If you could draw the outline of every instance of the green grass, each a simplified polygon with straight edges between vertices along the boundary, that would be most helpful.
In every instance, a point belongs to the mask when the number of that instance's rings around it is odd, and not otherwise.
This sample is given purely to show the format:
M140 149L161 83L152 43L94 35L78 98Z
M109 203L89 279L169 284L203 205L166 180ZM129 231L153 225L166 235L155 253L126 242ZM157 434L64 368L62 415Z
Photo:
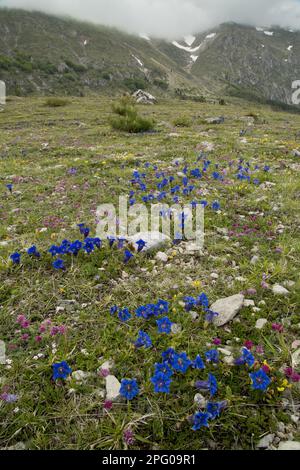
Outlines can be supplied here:
M156 121L159 132L152 134L123 134L110 128L112 102L107 98L96 96L87 98L71 98L68 106L55 108L45 107L43 98L11 98L0 118L0 180L1 184L0 269L0 337L7 345L7 356L11 363L0 367L0 390L19 395L18 403L10 404L0 401L0 448L7 448L21 441L30 449L125 449L123 433L129 426L135 434L135 449L252 449L263 434L276 430L277 421L284 421L297 434L282 400L286 398L299 407L299 389L297 385L281 394L277 389L281 379L280 369L290 364L291 344L299 335L299 218L298 201L300 192L299 163L290 151L299 146L296 136L300 122L300 116L272 111L269 107L228 98L226 107L216 104L174 100L161 102L153 107L137 106L138 112L147 119ZM103 202L118 203L118 195L130 193L132 172L150 162L167 175L175 175L184 165L177 167L171 162L182 157L190 168L198 167L196 160L205 141L213 143L215 148L208 156L212 163L226 169L226 184L204 178L196 183L201 192L194 199L220 200L222 209L219 215L207 209L205 217L206 240L203 255L186 253L185 242L168 250L168 266L155 261L155 254L138 256L125 266L122 253L106 246L95 256L81 256L68 263L66 272L52 272L50 255L43 256L42 260L27 260L18 268L10 264L9 255L16 250L23 251L34 243L44 253L51 244L79 237L76 223L85 222L95 232L95 208ZM231 367L222 362L218 368L208 366L206 373L190 371L184 376L176 377L169 396L154 395L150 379L154 363L160 361L160 352L170 346L191 355L202 354L214 337L220 337L224 346L229 340L236 356L245 339L264 347L274 382L269 393L263 397L251 391L248 375L244 368ZM202 314L196 322L185 312L182 302L184 296L206 292L211 301L254 287L258 294L251 296L261 311L243 308L234 322L225 329L205 325ZM188 418L196 411L194 381L205 377L208 370L215 373L220 385L217 399L228 399L228 407L209 429L193 432ZM108 313L113 304L133 308L160 299L168 300L171 306L170 319L181 326L181 332L167 336L158 335L154 320L146 324L135 318L124 326ZM141 390L140 396L129 404L119 400L109 413L103 411L105 383L96 371L103 362L110 359L115 362L111 372L120 380L125 377L138 379ZM257 172L258 179L275 183L273 188L268 189L238 181L227 163L240 157L252 163L271 166L271 173ZM90 373L82 384L70 379L61 387L51 382L51 364L65 359L73 369ZM40 325L48 317L54 324L67 326L67 335L53 338L46 334L42 344L34 341ZM289 296L282 298L260 287L264 274L270 284L295 281ZM258 226L258 234L224 237L217 229L233 227L237 222L241 225ZM135 350L133 344L141 327L152 336L155 347L152 351ZM29 343L21 342L16 319L21 313L31 320ZM249 113L260 117L247 131L246 142L238 135L247 122ZM210 128L203 120L216 115L225 115L225 124ZM172 131L175 116L188 118L192 125ZM154 190L157 182L155 174L147 171L147 186ZM274 321L285 324L283 335L272 331L271 325ZM264 330L254 329L257 318L268 318L268 323ZM64 300L75 300L75 307L67 311L59 308ZM254 246L258 246L259 262L254 265L250 263ZM12 195L4 186L13 182ZM259 214L255 222L250 218L253 212ZM213 280L211 273L219 273L219 279ZM281 234L277 229L280 223L285 227Z

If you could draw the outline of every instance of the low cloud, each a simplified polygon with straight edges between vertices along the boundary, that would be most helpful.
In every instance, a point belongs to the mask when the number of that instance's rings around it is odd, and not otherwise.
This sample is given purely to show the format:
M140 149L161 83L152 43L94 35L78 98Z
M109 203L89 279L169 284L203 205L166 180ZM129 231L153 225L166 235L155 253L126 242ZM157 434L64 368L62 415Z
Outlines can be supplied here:
M0 6L23 8L29 10L36 10L59 15L68 15L78 19L91 21L95 23L114 26L133 33L146 33L150 35L168 38L176 38L191 33L199 32L213 27L223 22L232 21L258 26L262 25L267 27L275 25L300 29L300 0L294 0L243 0L50 0L0 0Z

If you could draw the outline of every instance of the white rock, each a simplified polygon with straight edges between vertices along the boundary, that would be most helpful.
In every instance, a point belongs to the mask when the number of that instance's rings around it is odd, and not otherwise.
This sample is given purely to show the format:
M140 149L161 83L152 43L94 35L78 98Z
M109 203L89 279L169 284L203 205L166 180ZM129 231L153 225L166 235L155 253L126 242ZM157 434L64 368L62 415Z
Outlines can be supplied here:
M216 273L211 273L210 277L213 279L218 279L219 277L220 276Z
M168 255L166 253L162 252L158 252L155 257L157 260L166 263L164 262L168 262Z
M244 302L244 295L240 294L235 295L217 300L210 308L214 312L218 313L218 316L214 317L213 323L217 326L222 326L232 320L236 316L243 306Z
M227 349L223 348L218 348L218 351L225 355L226 356L231 356L232 354L232 352Z
M251 299L245 299L244 304L245 307L255 306L255 304L253 300Z
M234 365L234 363L235 361L233 356L232 355L230 356L226 356L222 359L224 363L226 363L228 365Z
M194 397L194 401L200 409L201 408L205 408L207 404L207 401L203 395L199 393L197 393Z
M72 372L72 378L78 382L82 382L87 378L89 374L83 371L79 370Z
M298 441L287 441L283 442L280 442L279 447L278 445L278 450L300 450L300 442Z
M108 375L106 378L106 399L109 400L113 400L117 399L120 395L120 389L121 385L117 378L116 377L112 375Z
M181 332L182 330L182 329L181 325L174 323L173 323L171 327L171 330L173 334L177 334Z
M114 366L114 362L112 360L108 360L106 361L102 364L101 365L99 369L100 370L111 370Z
M270 446L273 441L275 437L275 434L268 434L262 438L257 445L257 448L268 448Z
M255 328L260 330L261 329L265 326L268 321L267 319L261 318L262 319L258 319L255 325Z
M293 367L298 367L300 363L300 348L298 349L294 352L292 354L292 363Z
M278 284L275 284L272 288L273 293L276 295L281 295L285 296L289 294L289 291L285 288L282 286Z
M143 250L143 252L147 252L158 249L167 244L171 242L171 238L166 235L160 232L156 231L150 231L148 232L142 232L138 233L133 236L129 237L128 241L131 243L136 251L138 250L138 246L136 244L137 241L142 240L146 243L146 245Z
M257 264L259 260L259 256L255 255L256 256L253 256L250 262L253 266L254 265Z

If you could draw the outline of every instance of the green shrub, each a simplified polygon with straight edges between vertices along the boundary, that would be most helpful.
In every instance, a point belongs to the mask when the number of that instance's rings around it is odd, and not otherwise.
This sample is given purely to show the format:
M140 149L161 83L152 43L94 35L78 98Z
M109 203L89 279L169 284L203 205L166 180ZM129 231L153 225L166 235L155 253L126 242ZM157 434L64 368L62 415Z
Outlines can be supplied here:
M114 103L112 107L114 114L117 114L121 116L125 116L131 114L136 114L135 103L133 99L129 96L123 96L118 103Z
M135 133L146 132L152 129L154 124L152 120L139 115L136 109L135 104L131 97L126 96L121 99L119 103L113 104L112 110L115 116L111 118L110 123L113 129L122 131L130 133Z
M62 107L67 105L68 104L68 100L60 98L52 97L54 98L48 98L45 103L45 106L52 107Z
M153 82L154 85L162 89L162 90L166 90L170 87L169 86L168 82L164 81L165 80L155 79Z
M189 117L185 116L179 116L173 120L173 122L174 126L179 127L190 127L192 125L192 121Z
M220 99L219 101L219 105L224 106L226 105L226 103L224 99Z
M147 82L145 80L138 78L128 78L123 81L123 82L126 87L132 92L134 92L140 89L143 90L145 90L147 86Z

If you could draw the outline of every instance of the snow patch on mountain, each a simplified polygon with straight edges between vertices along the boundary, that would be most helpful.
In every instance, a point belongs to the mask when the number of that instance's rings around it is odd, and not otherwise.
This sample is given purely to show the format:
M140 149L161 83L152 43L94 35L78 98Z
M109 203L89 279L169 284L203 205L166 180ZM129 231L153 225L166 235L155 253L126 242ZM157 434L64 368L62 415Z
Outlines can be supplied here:
M186 44L190 47L195 42L196 38L196 37L192 35L188 35L184 37L184 40Z
M140 33L142 34L139 34L140 38L141 38L147 41L151 41L151 40L148 35L144 34Z
M211 33L207 35L205 39L211 39L215 37L216 35L216 33Z

